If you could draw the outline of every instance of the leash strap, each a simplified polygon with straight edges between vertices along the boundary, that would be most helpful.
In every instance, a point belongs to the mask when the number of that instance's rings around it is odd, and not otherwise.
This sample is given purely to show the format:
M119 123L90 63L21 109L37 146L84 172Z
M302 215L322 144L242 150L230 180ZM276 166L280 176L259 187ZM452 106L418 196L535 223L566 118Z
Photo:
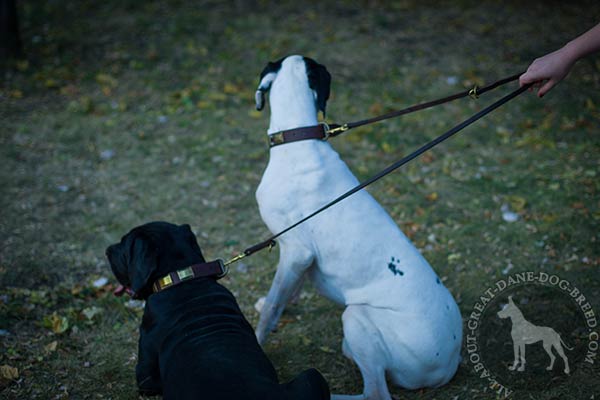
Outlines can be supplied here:
M329 137L333 137L338 136L351 129L365 125L374 123L422 110L463 98L468 96L475 99L481 95L498 87L518 79L522 73L518 73L495 82L489 85L480 88L476 85L471 89L442 98L435 100L419 104L371 118L348 123L342 125L336 124L329 125Z
M521 94L534 84L527 84L510 93L477 113L413 152L394 163L372 177L366 180L310 214L276 234L261 242L244 250L245 251L224 264L227 265L252 254L267 247L271 248L276 244L275 239L308 220L312 218L355 193L382 178L427 151L434 147L498 108ZM507 79L515 80L520 75L516 75ZM499 81L493 84L497 86L503 84ZM485 87L486 91L492 89L491 84L490 87ZM505 83L511 81L504 79Z

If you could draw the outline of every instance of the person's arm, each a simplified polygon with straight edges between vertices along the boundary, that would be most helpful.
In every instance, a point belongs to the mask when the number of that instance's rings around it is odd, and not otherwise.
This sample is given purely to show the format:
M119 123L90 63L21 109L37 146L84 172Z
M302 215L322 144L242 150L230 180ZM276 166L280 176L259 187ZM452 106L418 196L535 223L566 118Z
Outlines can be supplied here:
M520 86L530 83L535 83L535 86L541 86L537 94L541 98L568 74L575 62L579 59L600 50L600 23L590 30L568 43L560 49L546 55L533 61L524 74L519 77Z

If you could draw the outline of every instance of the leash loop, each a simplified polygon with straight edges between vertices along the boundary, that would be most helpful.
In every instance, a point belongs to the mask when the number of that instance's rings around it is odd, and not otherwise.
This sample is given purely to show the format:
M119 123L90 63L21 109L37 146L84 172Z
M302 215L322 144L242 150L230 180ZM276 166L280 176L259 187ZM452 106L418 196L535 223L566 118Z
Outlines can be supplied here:
M474 86L471 90L470 89L468 94L471 99L475 100L479 98L479 89L478 85L474 85Z

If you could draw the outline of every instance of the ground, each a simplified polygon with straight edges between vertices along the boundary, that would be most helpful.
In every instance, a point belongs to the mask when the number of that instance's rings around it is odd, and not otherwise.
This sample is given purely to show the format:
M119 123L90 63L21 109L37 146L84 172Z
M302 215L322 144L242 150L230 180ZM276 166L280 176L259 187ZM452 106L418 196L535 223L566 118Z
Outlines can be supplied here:
M326 65L333 77L327 122L347 122L443 96L523 71L534 58L557 48L599 21L600 3L593 1L562 2L420 1L217 2L111 0L59 2L30 1L18 3L26 59L10 64L0 80L0 361L0 397L8 399L61 398L136 398L134 375L139 308L109 293L115 282L104 257L104 249L136 225L156 219L191 224L207 258L227 257L269 236L257 210L254 194L269 155L266 145L267 114L254 111L253 97L259 74L266 62L288 54L305 54ZM455 137L369 188L423 253L455 297L466 321L485 288L511 273L533 271L557 274L575 284L600 311L599 181L600 59L596 56L580 61L567 79L542 100L527 92ZM341 310L306 286L298 304L290 305L265 348L284 381L310 365L322 371L334 392L357 393L363 387L359 371L341 353ZM360 179L367 178L516 87L515 83L475 100L468 99L353 131L331 142ZM253 305L269 288L277 258L276 251L259 253L235 265L223 284L233 291L251 324L259 319ZM496 399L465 358L455 378L442 388L414 391L392 388L393 396L405 399ZM600 392L598 363L571 376L566 385L520 389L515 399L586 399ZM508 223L504 211L519 219Z

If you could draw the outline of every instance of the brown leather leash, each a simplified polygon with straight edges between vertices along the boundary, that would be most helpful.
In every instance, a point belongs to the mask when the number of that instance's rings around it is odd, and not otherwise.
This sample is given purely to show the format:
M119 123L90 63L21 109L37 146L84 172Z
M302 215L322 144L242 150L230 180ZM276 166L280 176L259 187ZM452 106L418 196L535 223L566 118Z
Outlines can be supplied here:
M203 277L213 277L218 280L228 274L229 265L266 248L272 249L276 244L276 239L296 227L380 179L427 151L439 144L529 89L534 84L529 84L521 87L498 100L452 128L386 168L298 221L263 241L247 248L241 253L227 261L219 259L201 264L194 265L162 277L152 286L155 293L176 285L185 281ZM351 129L368 124L377 122L449 102L467 96L476 97L499 86L518 79L519 73L482 88L476 86L472 89L440 99L420 104L372 118L341 125L332 125L328 127L323 124L317 125L323 137L305 137L315 134L317 127L305 127L284 131L292 141L311 139L320 139L337 136ZM290 142L282 134L282 141L270 142L272 146Z
M408 114L454 101L462 98L469 97L476 99L481 95L498 87L513 81L517 80L522 73L518 73L502 79L480 88L476 84L473 88L461 92L438 99L414 105L398 110L370 118L343 124L330 124L322 123L318 125L298 128L282 131L269 135L269 146L272 147L279 145L303 140L314 139L326 140L331 137L335 137L355 128Z
M508 94L490 105L419 148L386 168L370 178L360 183L356 186L295 223L259 243L247 248L241 253L224 263L225 268L232 263L237 261L265 248L270 249L276 245L275 239L301 224L312 218L355 193L380 179L424 153L457 133L529 89L534 84L527 84ZM516 79L521 75L517 74L506 78L484 88L487 91ZM355 127L393 117L391 112L383 116L357 122L353 127ZM396 116L408 113L407 109L392 113ZM431 102L420 104L421 109L433 106ZM455 95L453 96L459 96L463 93ZM478 93L482 93L481 89Z

